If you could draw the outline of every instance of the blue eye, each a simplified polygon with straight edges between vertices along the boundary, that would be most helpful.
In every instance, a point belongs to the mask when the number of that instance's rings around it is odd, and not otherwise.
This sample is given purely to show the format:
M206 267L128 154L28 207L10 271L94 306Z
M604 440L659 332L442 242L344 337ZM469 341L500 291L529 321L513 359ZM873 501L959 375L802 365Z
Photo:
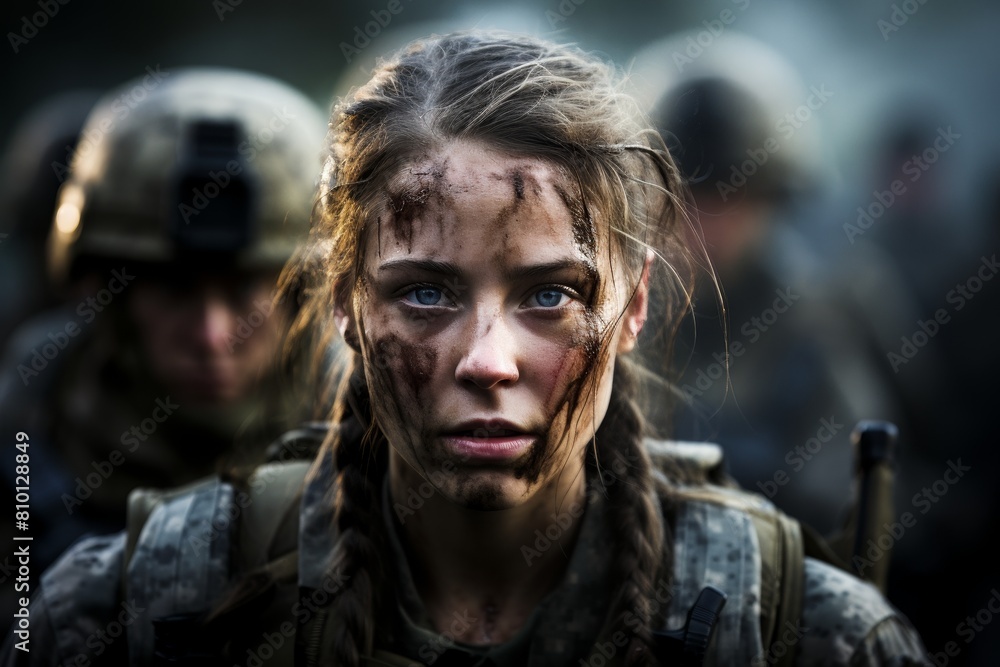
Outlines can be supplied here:
M417 288L406 294L404 298L410 302L425 306L431 306L440 305L444 296L441 289L426 286Z
M552 289L544 289L535 293L529 301L533 300L538 306L545 308L554 308L563 305L563 298L568 296L560 291Z

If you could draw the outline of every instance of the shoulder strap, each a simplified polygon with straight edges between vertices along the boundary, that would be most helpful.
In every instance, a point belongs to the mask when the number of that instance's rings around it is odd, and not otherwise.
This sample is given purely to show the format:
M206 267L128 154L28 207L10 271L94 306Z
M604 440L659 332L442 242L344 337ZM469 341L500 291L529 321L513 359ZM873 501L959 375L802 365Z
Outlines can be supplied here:
M127 580L127 573L144 527L152 514L157 508L173 499L196 492L214 478L199 481L174 489L135 488L128 496L126 514L126 539L122 572L122 590L128 593Z
M270 464L259 468L249 480L246 491L238 490L214 477L176 490L166 491L138 489L129 496L122 586L123 598L149 611L129 627L129 650L131 664L149 664L156 650L155 621L185 617L199 620L216 605L234 572L261 568L280 580L294 575L297 568L296 548L297 520L289 521L290 513L297 519L298 488L302 486L309 464L306 460L283 464Z
M738 488L726 474L721 448L714 444L647 440L646 444L656 468L666 473L673 467L679 467L693 480L691 485L680 488L660 482L661 489L665 488L685 499L717 504L744 512L751 519L760 551L760 628L762 644L767 652L787 624L798 625L801 616L804 590L804 560L807 548L814 553L824 547L823 543L810 533L803 535L803 526L775 508L773 504L758 495ZM793 652L788 651L774 663L780 666L793 664Z
M804 554L801 529L798 522L781 513L765 514L753 511L750 515L753 521L761 551L761 634L763 645L767 647L768 655L780 632L789 624L796 628L800 623L804 589ZM780 667L790 667L794 660L794 651L787 651L774 663Z
M736 489L704 485L674 489L678 498L706 508L713 506L733 510L748 518L753 528L759 552L760 617L759 622L761 644L765 656L771 657L770 648L786 625L798 626L802 612L804 571L804 548L801 528L798 522L782 513L759 496ZM793 664L794 652L786 651L769 663L785 667ZM710 512L701 520L718 521ZM736 523L734 515L728 518L735 528ZM726 583L722 582L719 586L728 593Z
M228 580L231 515L236 507L232 486L216 478L211 478L182 493L167 493L158 502L152 498L138 507L144 511L151 503L153 507L142 527L132 547L129 560L124 564L125 577L124 598L145 612L128 626L130 664L152 664L155 647L154 621L183 615L194 616L204 613L221 595ZM137 520L129 527L135 529Z
M251 478L248 485L249 501L242 513L237 553L239 557L238 569L245 572L265 565L297 549L299 502L301 492L311 461L298 460L293 462L268 464L260 467Z

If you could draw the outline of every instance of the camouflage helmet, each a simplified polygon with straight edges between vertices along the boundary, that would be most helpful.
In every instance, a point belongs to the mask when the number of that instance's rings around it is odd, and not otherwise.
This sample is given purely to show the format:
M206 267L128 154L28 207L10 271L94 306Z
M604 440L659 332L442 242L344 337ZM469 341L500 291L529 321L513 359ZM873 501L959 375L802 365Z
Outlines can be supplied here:
M126 260L158 263L203 261L245 268L280 267L307 235L326 124L324 115L309 99L281 82L255 74L225 69L190 69L167 72L156 68L107 95L89 116L72 162L70 178L60 192L49 243L49 271L57 281L69 275L84 258L109 261Z
M809 189L818 179L820 145L816 110L823 100L804 86L797 71L785 57L757 39L728 30L718 34L696 30L671 37L644 48L637 56L634 74L651 115L691 187L724 194L736 192L777 201Z

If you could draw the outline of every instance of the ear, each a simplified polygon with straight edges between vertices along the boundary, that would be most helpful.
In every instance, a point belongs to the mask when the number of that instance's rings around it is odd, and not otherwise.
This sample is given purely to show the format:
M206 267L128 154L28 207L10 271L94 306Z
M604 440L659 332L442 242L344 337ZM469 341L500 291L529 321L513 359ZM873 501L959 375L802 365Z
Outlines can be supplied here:
M652 251L647 251L641 276L638 284L625 312L623 319L623 324L618 343L618 353L623 354L633 350L637 342L638 337L646 321L648 308L650 271L654 255Z
M356 352L361 353L356 321L351 302L351 291L346 284L337 283L333 286L334 304L333 315L336 326L346 344Z

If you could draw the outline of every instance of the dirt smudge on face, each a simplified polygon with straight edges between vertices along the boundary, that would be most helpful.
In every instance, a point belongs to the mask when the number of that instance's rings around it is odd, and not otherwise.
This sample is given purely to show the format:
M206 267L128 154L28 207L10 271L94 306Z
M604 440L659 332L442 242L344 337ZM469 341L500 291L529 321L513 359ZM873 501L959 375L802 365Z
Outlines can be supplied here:
M524 180L522 172L519 170L513 170L512 178L515 196L516 200L524 200Z
M554 184L554 188L566 207L571 217L574 241L583 254L593 262L596 262L597 248L596 230L594 221L583 197L569 192L558 184Z
M412 241L414 222L424 216L428 202L433 201L440 208L446 206L450 199L449 193L450 185L446 179L449 166L448 158L432 161L427 156L416 160L419 165L408 170L404 169L397 178L398 187L391 189L388 196L389 203L392 213L393 231L398 241L407 245L408 250L412 250ZM436 218L439 226L443 226L443 216L439 214Z
M412 237L414 221L420 216L430 195L429 189L425 187L409 188L397 193L390 195L390 205L393 212L392 227L395 237L412 249Z
M593 390L594 386L587 386L594 378L600 364L602 344L596 316L588 314L586 321L586 331L574 336L570 343L570 348L554 375L559 376L564 375L566 364L578 365L578 375L569 382L547 422L550 426L539 434L538 442L525 459L514 468L515 477L533 484L557 468L563 468L568 462L565 458L573 450L570 438L576 436L579 420L587 417L579 412L586 407L587 389ZM562 427L558 432L554 427L560 415L564 415Z
M392 385L393 395L397 400L417 399L422 392L423 388L432 377L437 363L437 350L430 346L416 344L406 341L397 334L390 334L375 341L373 345L374 359L376 364ZM400 395L401 388L396 380L401 380L410 395Z
M437 354L435 348L411 343L396 334L389 334L382 337L370 339L366 361L366 374L369 379L369 394L374 418L390 445L415 462L419 461L419 451L428 440L426 417L427 411L422 404L423 389L431 379L437 362Z
M401 344L404 379L414 396L419 396L423 388L431 379L437 364L437 350L430 346L405 343Z

